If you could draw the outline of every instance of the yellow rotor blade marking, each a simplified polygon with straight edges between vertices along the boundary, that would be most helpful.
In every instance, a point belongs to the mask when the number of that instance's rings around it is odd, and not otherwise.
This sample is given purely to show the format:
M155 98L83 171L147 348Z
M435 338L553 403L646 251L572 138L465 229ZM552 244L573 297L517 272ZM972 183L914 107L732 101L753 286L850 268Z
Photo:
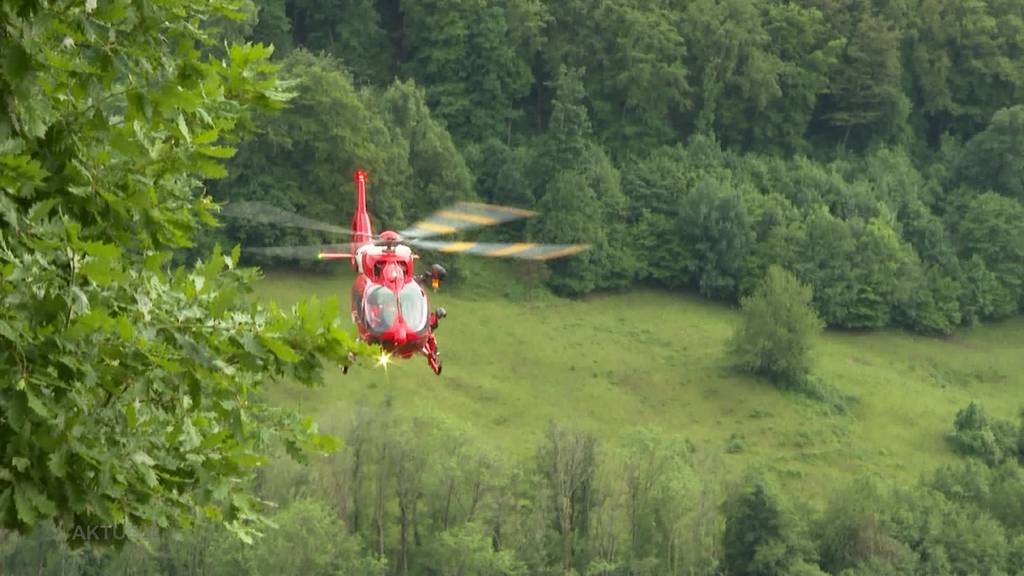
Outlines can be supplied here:
M586 249L586 246L571 246L566 248L549 253L539 255L534 259L545 260L565 256L575 254Z
M475 246L476 246L477 242L452 242L452 243L442 247L439 250L443 252L461 252L470 249Z
M456 232L457 228L445 225L428 222L422 222L415 225L415 228L419 228L442 234L446 234Z
M467 202L463 202L462 205L475 207L488 210L493 210L525 217L535 216L537 212L518 208L477 203Z
M438 213L438 216L455 220L464 221L482 225L491 225L498 224L499 220L491 217L447 210L443 210Z
M486 254L488 256L506 256L527 250L536 246L536 243L516 243L491 251Z

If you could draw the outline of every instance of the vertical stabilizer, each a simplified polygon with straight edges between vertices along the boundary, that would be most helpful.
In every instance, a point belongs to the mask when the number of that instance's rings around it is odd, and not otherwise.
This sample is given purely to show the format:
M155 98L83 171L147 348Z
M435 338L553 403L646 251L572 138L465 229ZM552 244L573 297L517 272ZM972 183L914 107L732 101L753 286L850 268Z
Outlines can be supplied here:
M351 244L352 262L354 269L356 266L355 255L358 248L363 245L372 241L373 232L366 206L366 197L365 186L367 178L367 173L360 168L355 172L355 178L357 185L357 196L356 209L353 217L351 229L352 233L352 240Z

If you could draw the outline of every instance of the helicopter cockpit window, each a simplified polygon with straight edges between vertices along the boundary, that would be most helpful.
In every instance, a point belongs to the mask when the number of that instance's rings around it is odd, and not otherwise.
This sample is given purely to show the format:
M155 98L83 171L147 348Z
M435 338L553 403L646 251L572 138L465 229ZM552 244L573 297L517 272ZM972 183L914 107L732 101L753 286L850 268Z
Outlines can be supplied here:
M382 333L391 328L397 318L398 304L395 294L388 288L378 285L370 285L365 292L364 310L367 326L373 332Z
M421 288L414 281L406 284L400 292L399 297L402 315L406 323L411 330L415 332L419 332L425 328L428 316L426 299Z

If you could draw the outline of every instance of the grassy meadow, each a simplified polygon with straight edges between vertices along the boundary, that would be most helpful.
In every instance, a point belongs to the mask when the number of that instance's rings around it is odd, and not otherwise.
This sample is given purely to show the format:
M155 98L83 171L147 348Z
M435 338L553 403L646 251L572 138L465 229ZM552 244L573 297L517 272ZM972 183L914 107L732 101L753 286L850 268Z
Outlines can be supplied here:
M388 406L399 413L440 412L466 422L497 449L523 457L531 455L549 421L575 424L611 441L619 431L638 425L654 425L686 437L734 474L752 466L765 469L809 499L818 501L854 475L867 474L909 483L938 465L957 459L944 440L957 411L976 398L992 416L1015 420L1024 403L1024 319L962 331L947 339L932 339L896 331L826 332L815 349L815 375L857 400L845 415L800 395L781 391L766 382L730 371L724 349L740 311L693 296L651 290L596 296L575 302L538 293L527 299L525 287L502 264L489 265L454 291L444 286L430 297L430 307L444 306L450 313L437 331L445 370L440 378L433 375L422 356L393 364L386 371L367 362L343 376L340 369L328 371L323 388L309 389L282 384L272 390L273 397L315 416L325 430L340 430L355 405ZM259 297L286 305L306 296L337 297L347 305L352 277L346 269L332 275L269 271L256 287Z

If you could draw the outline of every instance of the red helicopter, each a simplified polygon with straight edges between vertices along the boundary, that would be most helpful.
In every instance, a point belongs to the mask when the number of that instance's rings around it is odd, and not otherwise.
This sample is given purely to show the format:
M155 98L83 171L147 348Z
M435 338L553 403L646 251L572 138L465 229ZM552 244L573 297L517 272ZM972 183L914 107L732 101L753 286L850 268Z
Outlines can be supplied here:
M226 215L260 222L312 229L352 237L346 253L342 244L312 246L249 248L251 252L290 257L314 257L321 260L349 260L357 275L351 294L353 324L357 325L360 339L368 343L380 345L384 352L378 364L386 366L392 357L408 358L422 353L435 374L441 375L442 365L434 332L447 313L442 307L430 312L423 285L430 284L436 291L447 272L437 263L418 277L415 273L415 261L420 258L410 247L449 253L459 253L536 260L547 260L577 254L589 246L578 244L494 243L426 240L426 238L453 233L475 227L495 225L537 215L532 211L509 207L467 202L460 202L449 208L438 211L400 232L388 230L374 236L366 204L367 173L360 169L354 174L357 185L356 207L350 230L293 214L261 202L244 202L227 205L221 212Z

